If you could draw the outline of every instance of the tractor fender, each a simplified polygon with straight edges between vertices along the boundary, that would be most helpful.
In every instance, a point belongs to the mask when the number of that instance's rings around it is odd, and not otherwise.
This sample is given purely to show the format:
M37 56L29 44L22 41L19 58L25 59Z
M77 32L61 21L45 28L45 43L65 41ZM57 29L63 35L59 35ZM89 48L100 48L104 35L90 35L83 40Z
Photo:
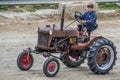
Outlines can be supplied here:
M104 37L100 36L96 36L98 37L95 37L91 40L88 42L88 47L92 46L94 42L95 42L101 39L104 39Z
M94 42L97 42L95 41L105 38L101 36L96 36L98 37L95 37L91 40L89 42L85 43L74 44L70 46L70 49L73 50L89 50L90 46L92 46Z

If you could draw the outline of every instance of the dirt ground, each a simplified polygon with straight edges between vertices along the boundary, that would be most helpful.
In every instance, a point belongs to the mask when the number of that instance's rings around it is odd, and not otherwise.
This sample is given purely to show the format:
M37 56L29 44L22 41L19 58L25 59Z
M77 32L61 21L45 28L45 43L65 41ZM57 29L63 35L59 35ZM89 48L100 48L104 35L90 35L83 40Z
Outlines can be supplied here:
M120 80L120 53L119 55L120 49L120 19L114 20L115 19L109 20L98 20L99 28L91 35L100 35L105 37L113 41L117 48L118 56L117 54L118 60L117 58L116 64L113 69L114 70L111 70L109 74L103 75L96 75L92 73L89 69L87 65L87 59L84 64L81 65L81 67L75 68L68 68L61 63L60 64L60 70L56 77L50 78L49 78L44 75L42 70L43 64L45 60L42 56L37 54L33 54L34 58L34 63L32 68L28 71L20 71L17 66L16 61L18 55L22 50L23 49L30 47L34 49L34 48L37 43L37 32L35 31L35 27L41 27L45 25L46 24L52 24L56 23L58 24L60 22L49 22L46 20L33 20L35 21L29 20L24 20L4 19L0 19L0 80ZM71 22L72 21L66 21L65 24L67 24ZM75 25L74 23L73 25Z

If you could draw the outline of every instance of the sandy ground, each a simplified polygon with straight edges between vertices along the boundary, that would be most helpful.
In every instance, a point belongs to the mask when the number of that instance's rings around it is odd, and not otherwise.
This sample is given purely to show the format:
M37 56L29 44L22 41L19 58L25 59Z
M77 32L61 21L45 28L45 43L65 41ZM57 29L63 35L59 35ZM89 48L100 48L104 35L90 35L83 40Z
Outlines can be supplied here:
M96 75L92 73L89 69L87 65L87 59L84 64L81 65L81 67L75 68L68 68L61 63L60 62L61 67L59 72L56 77L50 78L47 77L43 74L42 67L45 60L46 59L41 56L36 54L33 54L34 58L34 64L32 68L28 71L20 71L17 66L16 61L18 55L22 50L23 49L30 47L34 49L34 47L37 43L37 34L35 30L35 27L38 26L42 27L43 26L46 24L50 24L57 23L59 22L52 22L37 20L32 21L28 20L24 20L2 19L0 23L0 80L120 80L120 53L119 55L120 49L120 20L98 20L99 26L99 28L91 35L101 35L113 41L114 43L117 47L118 55L117 54L118 60L117 58L116 64L113 69L114 70L111 70L109 74L103 75ZM67 24L71 21L67 21L66 24ZM75 25L74 23L73 25Z

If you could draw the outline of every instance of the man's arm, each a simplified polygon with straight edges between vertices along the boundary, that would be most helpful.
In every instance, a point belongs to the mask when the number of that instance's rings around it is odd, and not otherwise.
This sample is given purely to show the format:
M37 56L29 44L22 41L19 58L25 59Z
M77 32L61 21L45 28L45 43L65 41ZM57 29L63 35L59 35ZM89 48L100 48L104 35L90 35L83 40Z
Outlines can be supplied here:
M81 20L85 20L84 19L87 13L86 11L85 13L79 16L80 21Z
M95 12L90 16L90 20L86 20L86 24L90 25L94 25L94 24L96 21L96 13Z

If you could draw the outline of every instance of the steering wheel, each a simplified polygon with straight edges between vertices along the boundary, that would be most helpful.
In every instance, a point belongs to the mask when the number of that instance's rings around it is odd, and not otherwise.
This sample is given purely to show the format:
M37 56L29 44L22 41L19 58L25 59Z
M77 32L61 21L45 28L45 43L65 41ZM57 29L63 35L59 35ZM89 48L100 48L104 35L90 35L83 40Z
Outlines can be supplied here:
M82 24L82 21L77 17L75 17L75 16L79 16L83 14L82 13L77 11L74 13L74 15L75 19L74 21L69 24L64 28L66 28L72 24L77 21L78 22L81 24Z
M78 21L79 23L83 23L81 21L77 16L83 15L82 14L82 13L78 11L76 11L74 15L74 16L77 22Z

